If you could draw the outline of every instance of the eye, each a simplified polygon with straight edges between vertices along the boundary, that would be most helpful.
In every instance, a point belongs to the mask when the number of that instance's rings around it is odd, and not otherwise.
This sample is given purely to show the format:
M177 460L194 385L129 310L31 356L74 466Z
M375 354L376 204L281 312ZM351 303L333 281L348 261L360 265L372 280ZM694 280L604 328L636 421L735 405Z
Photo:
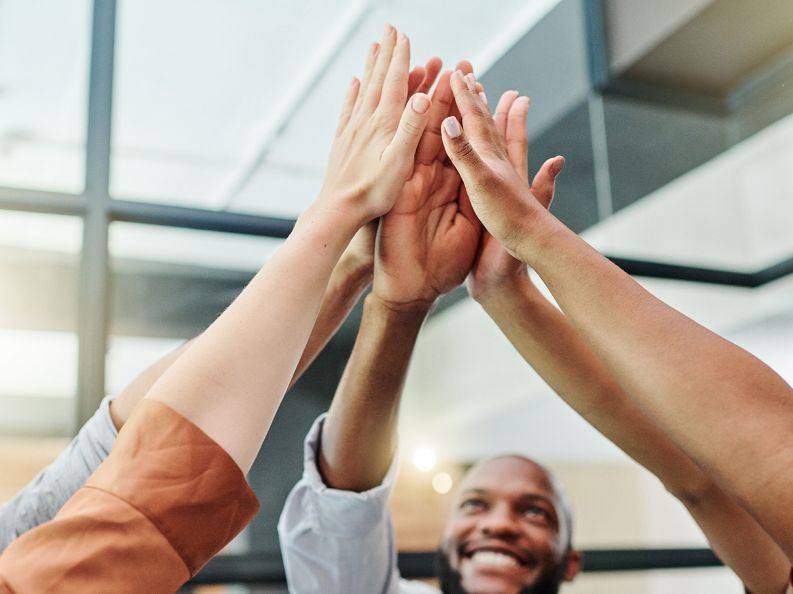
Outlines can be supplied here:
M484 500L476 498L469 498L462 501L459 507L459 510L465 512L471 512L480 511L486 508L486 503Z
M544 508L540 506L528 506L523 512L526 517L534 521L539 520L547 523L552 521L552 518L549 512Z

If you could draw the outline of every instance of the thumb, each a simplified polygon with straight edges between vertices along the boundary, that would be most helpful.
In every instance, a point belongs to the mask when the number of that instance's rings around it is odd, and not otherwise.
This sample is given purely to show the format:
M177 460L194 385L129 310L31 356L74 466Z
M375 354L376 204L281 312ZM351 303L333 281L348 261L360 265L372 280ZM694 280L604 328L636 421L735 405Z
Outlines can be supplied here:
M408 102L404 110L394 137L385 151L383 156L390 162L398 167L408 164L412 168L414 156L418 145L428 121L431 102L427 95L422 93L416 93Z
M444 120L442 137L445 151L462 178L466 186L470 186L476 175L484 173L488 168L469 141L457 120L453 115Z
M558 156L557 157L549 159L544 163L534 178L531 188L533 194L543 207L549 208L554 196L556 178L564 165L565 161L564 157Z

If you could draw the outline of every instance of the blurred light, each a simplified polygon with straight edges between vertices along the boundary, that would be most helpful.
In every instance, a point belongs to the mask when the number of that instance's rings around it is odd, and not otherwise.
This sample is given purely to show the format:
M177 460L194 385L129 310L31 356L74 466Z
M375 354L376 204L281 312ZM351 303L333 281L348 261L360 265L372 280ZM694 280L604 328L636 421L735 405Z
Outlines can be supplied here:
M453 481L450 475L444 472L436 473L432 480L432 485L435 491L441 494L445 494L449 492L453 485Z
M435 452L428 448L422 448L417 450L413 459L417 468L423 471L428 471L434 467L436 460Z

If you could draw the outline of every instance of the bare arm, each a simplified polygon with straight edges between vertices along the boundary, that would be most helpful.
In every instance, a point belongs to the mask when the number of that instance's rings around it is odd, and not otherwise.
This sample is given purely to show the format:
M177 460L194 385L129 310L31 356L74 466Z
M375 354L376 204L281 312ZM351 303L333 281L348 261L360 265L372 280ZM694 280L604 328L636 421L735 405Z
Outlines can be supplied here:
M444 142L469 191L472 203L489 231L500 240L509 253L530 264L545 281L570 322L641 412L727 493L752 514L791 560L793 553L793 479L789 470L793 467L793 391L781 378L757 359L660 302L556 220L530 193L527 186L509 168L509 159L491 140L493 133L477 102L478 96L460 77L451 81L463 116L465 134L451 123L444 127Z
M417 153L413 173L391 211L381 219L372 293L366 298L363 318L355 346L323 427L319 462L320 470L328 486L344 490L364 491L379 485L387 472L396 447L396 426L399 401L410 358L422 323L437 297L460 284L471 266L478 242L480 228L454 169L443 163L445 156L441 150L440 125L450 108L452 97L448 72L442 75L434 95L430 119Z
M519 352L559 396L606 437L659 478L667 489L683 503L700 526L719 557L737 573L749 590L755 594L779 594L784 590L787 579L788 564L784 554L753 518L729 498L684 454L667 439L636 407L614 378L562 313L544 298L531 281L525 264L511 256L493 236L485 231L474 266L467 280L469 291L502 330ZM528 183L526 167L528 144L525 123L528 100L511 91L503 95L494 115L495 124L504 137L503 144L511 163L523 182ZM534 178L530 191L539 204L548 209L553 198L555 182L564 160L558 157L547 161Z
M192 421L226 450L245 472L250 468L306 345L332 271L354 234L363 224L389 210L410 171L416 147L428 115L413 108L427 99L416 95L406 108L409 48L406 36L397 37L395 29L388 27L381 48L369 54L364 78L360 86L354 80L344 105L323 188L317 201L300 217L292 234L231 306L194 343L156 382L146 397L162 401Z

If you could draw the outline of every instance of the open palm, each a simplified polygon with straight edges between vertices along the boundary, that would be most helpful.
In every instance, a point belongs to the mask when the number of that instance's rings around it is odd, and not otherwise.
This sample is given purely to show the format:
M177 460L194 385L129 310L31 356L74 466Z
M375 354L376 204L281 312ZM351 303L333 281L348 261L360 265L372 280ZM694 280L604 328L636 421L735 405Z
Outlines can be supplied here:
M441 123L449 114L453 100L449 79L451 74L447 71L441 77L434 95L429 121L417 151L413 172L404 186L391 210L381 218L376 249L373 292L386 302L397 306L415 304L428 304L463 282L474 260L479 243L481 227L456 170L445 159L440 132ZM470 70L470 64L457 65Z

